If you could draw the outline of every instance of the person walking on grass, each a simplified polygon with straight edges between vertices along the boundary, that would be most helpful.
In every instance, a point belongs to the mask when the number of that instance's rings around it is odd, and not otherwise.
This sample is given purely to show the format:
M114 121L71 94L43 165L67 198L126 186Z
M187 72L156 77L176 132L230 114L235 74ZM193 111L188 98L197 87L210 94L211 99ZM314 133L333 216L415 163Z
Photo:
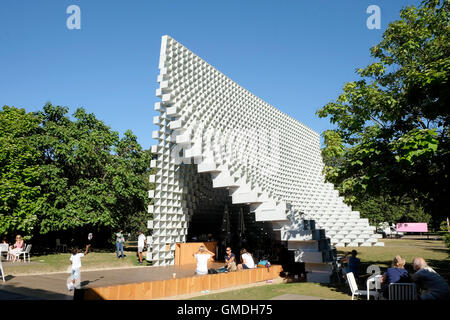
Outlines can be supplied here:
M122 234L123 230L121 228L117 234L116 232L116 254L118 259L122 258L122 259L124 258L123 247L125 240L123 233ZM121 256L119 256L119 251L121 252Z
M72 249L72 254L70 258L71 266L72 264L71 273L71 280L68 284L68 288L70 292L72 290L75 288L75 284L78 280L78 284L80 281L81 265L81 258L88 254L90 245L87 245L84 253L80 253L77 247ZM79 289L79 284L78 285L77 289L78 287Z
M143 234L141 230L139 230L138 233L139 234L138 239L138 248L139 264L142 264L143 256L143 252L147 244L146 236Z

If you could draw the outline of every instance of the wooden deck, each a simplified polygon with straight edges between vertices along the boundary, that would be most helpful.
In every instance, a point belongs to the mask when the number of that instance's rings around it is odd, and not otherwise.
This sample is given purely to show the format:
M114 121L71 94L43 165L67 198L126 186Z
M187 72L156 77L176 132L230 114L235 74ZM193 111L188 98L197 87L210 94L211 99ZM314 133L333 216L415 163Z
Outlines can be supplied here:
M269 268L258 268L247 270L239 270L235 272L224 273L192 276L166 280L153 281L112 286L93 288L88 288L76 290L74 300L148 300L199 292L207 290L211 291L219 289L228 288L240 285L259 282L277 278L282 270L281 265L274 265Z

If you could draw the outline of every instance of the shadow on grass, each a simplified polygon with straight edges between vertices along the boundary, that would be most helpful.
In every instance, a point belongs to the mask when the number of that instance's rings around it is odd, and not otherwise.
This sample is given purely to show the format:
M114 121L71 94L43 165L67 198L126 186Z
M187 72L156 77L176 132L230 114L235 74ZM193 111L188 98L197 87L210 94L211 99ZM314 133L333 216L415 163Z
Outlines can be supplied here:
M436 252L443 253L445 253L449 255L450 258L450 253L449 249L441 248L430 248L429 250Z
M351 291L349 285L344 282L340 282L342 283L332 283L328 284L322 283L319 285L328 289L333 292L348 294L350 297L351 295Z

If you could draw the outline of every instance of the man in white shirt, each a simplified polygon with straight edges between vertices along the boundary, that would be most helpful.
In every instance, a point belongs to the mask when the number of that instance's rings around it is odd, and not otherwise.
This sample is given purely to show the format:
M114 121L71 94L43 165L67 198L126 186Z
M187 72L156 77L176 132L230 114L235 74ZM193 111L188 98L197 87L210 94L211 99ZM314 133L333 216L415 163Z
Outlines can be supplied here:
M196 274L202 275L207 274L208 274L208 262L213 260L214 262L213 257L215 254L206 249L205 246L200 246L199 250L195 253L193 255L197 261Z
M139 236L138 237L138 250L139 260L139 264L142 264L143 256L143 252L147 243L146 237L142 232L140 229L138 232Z

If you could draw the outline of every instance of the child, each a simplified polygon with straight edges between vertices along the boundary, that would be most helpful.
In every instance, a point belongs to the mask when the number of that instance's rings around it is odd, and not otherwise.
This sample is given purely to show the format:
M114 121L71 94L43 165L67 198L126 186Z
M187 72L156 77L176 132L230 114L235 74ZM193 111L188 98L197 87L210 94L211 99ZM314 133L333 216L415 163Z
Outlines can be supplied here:
M70 257L70 261L72 265L71 277L71 281L67 283L68 289L69 291L73 290L75 286L75 281L79 281L80 277L81 259L81 257L83 257L88 254L88 249L89 251L90 244L88 244L84 253L79 253L77 248L72 249L72 256Z

